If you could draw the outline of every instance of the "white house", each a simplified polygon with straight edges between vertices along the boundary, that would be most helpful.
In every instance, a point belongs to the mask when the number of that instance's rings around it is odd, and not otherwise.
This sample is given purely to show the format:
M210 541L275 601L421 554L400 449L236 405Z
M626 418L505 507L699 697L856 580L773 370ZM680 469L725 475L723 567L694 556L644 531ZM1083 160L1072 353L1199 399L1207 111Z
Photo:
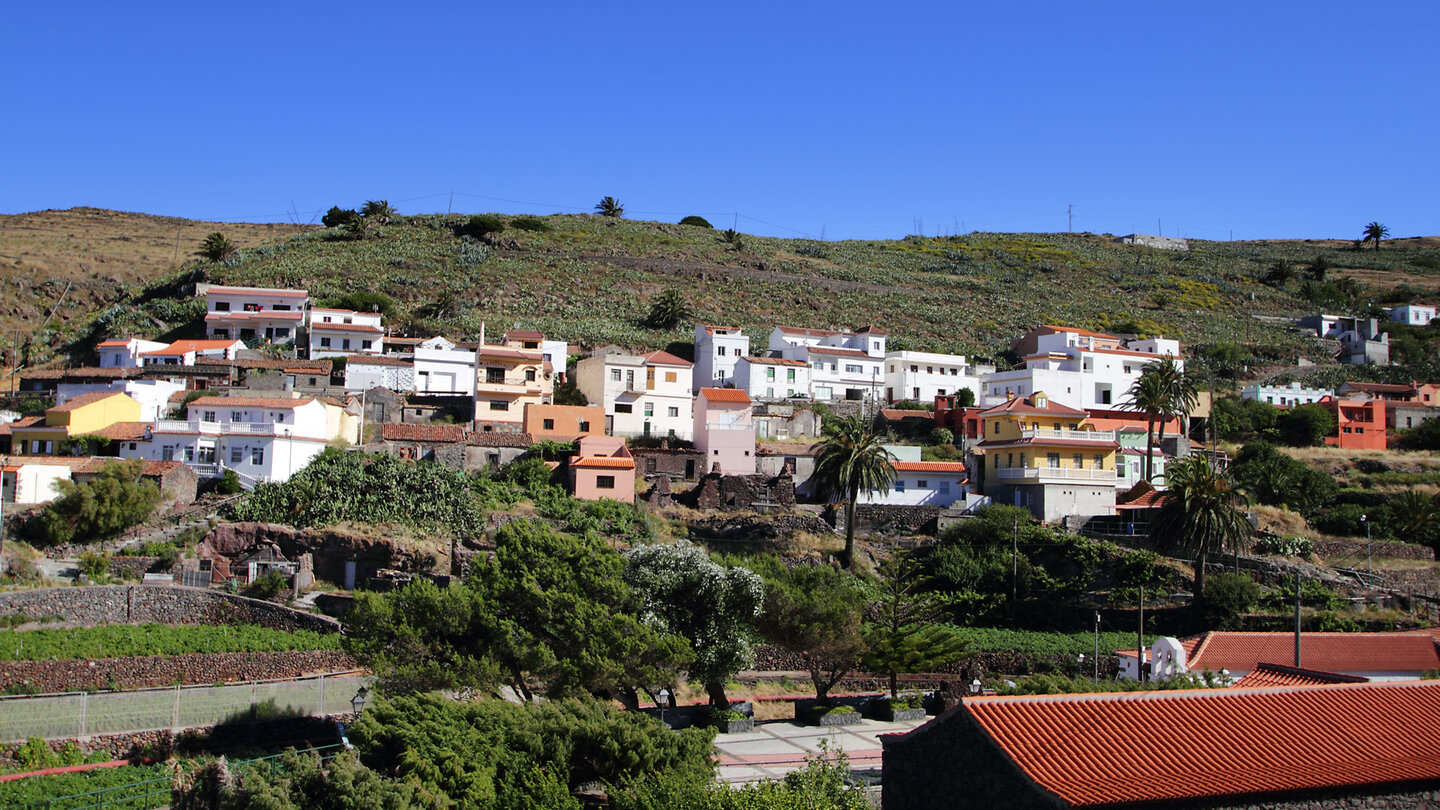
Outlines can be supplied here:
M884 378L885 347L887 336L882 331L866 326L851 332L779 327L771 331L768 348L773 356L805 362L811 366L811 386L808 396L820 402L836 399L878 401Z
M304 313L310 303L306 290L239 287L197 284L197 294L206 297L206 334L213 338L286 344L294 343L304 322Z
M1293 382L1287 385L1279 385L1253 384L1242 388L1242 399L1254 400L1278 406L1292 407L1297 405L1312 404L1334 395L1333 389L1304 387L1300 382Z
M932 506L947 507L956 501L965 502L967 495L968 472L962 462L933 462L895 459L890 462L895 471L895 477L887 493L874 492L862 493L857 499L857 504L875 504L905 506Z
M1427 326L1436 316L1436 307L1420 305L1405 305L1392 308L1387 311L1390 321L1406 324L1412 326Z
M118 379L105 381L83 382L60 381L56 388L56 405L63 405L68 401L84 394L102 392L125 393L140 404L140 419L150 423L169 412L171 396L185 390L186 386L182 379L145 378L141 379Z
M317 307L310 310L309 325L309 357L313 359L353 354L383 354L384 330L382 324L382 316L378 313L366 313L349 310Z
M1180 344L1177 340L1157 338L1124 342L1117 336L1066 327L1045 326L1033 331L1014 344L1031 350L1024 354L1025 368L985 375L982 379L982 395L979 402L984 408L1002 404L1012 397L1023 398L1042 391L1055 403L1074 409L1111 409L1124 404L1127 392L1148 365L1169 355L1183 369Z
M692 392L693 364L662 350L642 355L616 354L597 355L578 362L576 366L576 386L592 404L603 404L606 416L606 429L612 436L672 436L687 441L693 437L693 399Z
M377 387L383 387L398 393L414 392L416 384L414 361L393 356L349 355L346 359L344 385L346 391L364 391Z
M734 385L736 363L749 352L749 338L737 327L697 324L695 328L695 348L694 393L705 387L724 387Z
M433 337L415 346L414 353L415 392L419 394L473 396L475 391L476 352L472 350L460 349L453 343L441 337Z
M234 360L246 345L240 340L224 338L211 340L179 340L154 350L141 352L139 358L144 366L160 366L167 365L194 366L201 357L210 360Z
M568 371L568 345L566 341L543 339L541 343L541 349L544 361L550 364L556 380L566 380Z
M808 398L811 388L811 366L804 361L767 357L740 357L735 364L733 382L735 388L745 391L752 400L774 400L800 396Z
M28 505L47 502L59 496L54 485L59 481L72 479L72 471L90 461L89 457L19 456L6 456L0 472L0 499L6 504Z
M225 469L233 469L247 487L262 481L284 481L304 467L332 441L356 442L358 438L358 419L344 412L342 408L307 397L290 398L234 396L206 396L190 402L185 420L156 420L142 440L121 443L119 457L164 461L183 461L203 477L219 477Z
M976 402L980 402L981 376L995 372L994 366L971 366L964 356L910 351L888 352L885 361L885 401L892 402L907 400L931 403L936 396L952 395L961 389L969 389L976 395Z
M142 366L141 353L164 349L168 344L162 342L133 339L113 339L100 342L96 347L99 358L99 368L138 368Z

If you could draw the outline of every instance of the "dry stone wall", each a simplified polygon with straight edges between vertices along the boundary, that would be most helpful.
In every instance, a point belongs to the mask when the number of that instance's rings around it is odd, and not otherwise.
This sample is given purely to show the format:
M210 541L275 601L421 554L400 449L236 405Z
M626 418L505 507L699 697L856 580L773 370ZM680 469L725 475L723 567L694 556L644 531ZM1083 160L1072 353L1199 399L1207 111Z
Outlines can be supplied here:
M359 664L345 652L336 650L250 653L217 653L48 661L0 661L0 690L15 688L41 693L144 688L286 678L356 669Z
M127 585L55 588L0 593L0 615L22 615L38 619L57 617L60 626L91 626L105 624L141 624L145 623L209 625L251 624L281 630L310 630L320 632L339 632L339 623L331 618L303 612L272 603L208 590L170 586Z

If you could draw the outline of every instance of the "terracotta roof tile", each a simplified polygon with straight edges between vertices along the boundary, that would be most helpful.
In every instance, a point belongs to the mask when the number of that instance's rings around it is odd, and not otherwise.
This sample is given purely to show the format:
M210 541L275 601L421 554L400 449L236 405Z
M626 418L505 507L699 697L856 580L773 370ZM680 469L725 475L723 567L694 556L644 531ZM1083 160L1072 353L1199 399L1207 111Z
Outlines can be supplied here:
M781 358L767 357L745 357L741 360L754 364L805 367L809 365L802 361Z
M616 469L633 469L635 465L633 458L611 457L584 457L582 458L573 458L570 463L571 467Z
M406 424L384 423L381 426L381 438L385 441L410 441L444 443L455 443L465 441L467 432L464 426L449 424Z
M884 359L879 357L874 357L860 350L845 348L822 346L807 347L806 351L813 354L830 355L872 360L877 362Z
M98 430L92 431L89 435L94 435L114 441L131 441L143 439L149 423L143 422L117 422Z
M708 402L719 403L733 403L750 404L751 400L748 394L743 390L738 389L716 388L701 388L700 392Z
M1440 778L1440 683L1421 682L1246 690L1213 690L971 699L957 713L966 712L1031 779L1072 806L1144 802L1165 803L1207 797L1254 795L1366 785L1406 783Z
M896 471L905 472L965 473L966 469L962 462L947 462L905 461L893 460L889 463Z
M223 409L254 409L291 410L310 404L316 400L309 397L294 399L267 397L255 397L205 396L196 399L190 403L188 407L211 407Z
M662 350L658 350L641 355L647 364L654 365L663 365L687 367L693 367L693 363L684 359Z
M1058 404L1047 397L1047 408L1040 408L1033 403L1035 395L1026 397L1016 397L1000 404L981 411L979 417L994 416L1009 413L1018 413L1052 415L1083 417L1087 416L1086 412Z
M783 334L792 334L813 337L827 337L844 334L845 333L829 330L778 326L777 329Z
M1361 683L1368 682L1368 678L1300 668L1278 664L1260 663L1256 669L1248 673L1235 684L1236 688L1250 688L1284 686L1308 686L1347 683Z
M890 421L899 421L907 419L921 419L927 421L933 421L934 417L932 412L926 411L890 408L881 408L880 413L883 418Z
M1063 332L1071 333L1084 336L1113 339L1119 341L1119 337L1113 334L1091 331L1074 327L1051 325L1047 324L1039 328L1044 329L1048 329L1058 333Z
M239 294L272 297L308 297L308 290L281 288L261 288L238 286L211 285L207 290L207 294L233 295Z
M351 354L345 356L348 366L384 366L407 367L413 366L413 359L382 355Z
M534 442L530 434L526 433L509 433L476 431L469 434L465 442L472 446L523 448L530 447Z
M161 349L148 352L143 352L139 355L143 357L154 356L177 356L192 352L223 349L227 349L237 344L243 345L243 341L218 339L216 340L184 340L176 341Z
M320 322L312 323L310 327L311 331L359 332L378 334L384 334L384 327L368 324Z
M543 334L537 330L511 330L504 333L502 339L506 341L514 340L527 341L539 341L543 340Z
M1417 672L1440 669L1440 660L1433 637L1420 633L1315 633L1302 634L1301 666L1331 672ZM1214 631L1205 635L1188 662L1189 669L1250 671L1261 662L1293 661L1294 637L1292 633Z

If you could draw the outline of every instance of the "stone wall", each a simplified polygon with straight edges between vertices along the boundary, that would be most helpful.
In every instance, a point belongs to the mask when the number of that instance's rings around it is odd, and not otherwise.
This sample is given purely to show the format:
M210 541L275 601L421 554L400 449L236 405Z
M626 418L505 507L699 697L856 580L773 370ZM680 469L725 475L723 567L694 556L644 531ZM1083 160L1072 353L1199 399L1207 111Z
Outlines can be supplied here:
M682 500L700 510L750 510L761 506L768 508L789 509L795 505L795 489L793 479L783 470L779 476L751 475L724 475L713 473L703 475L698 485Z
M116 555L109 558L109 571L111 575L123 579L140 581L146 572L160 559L156 557L128 556Z
M653 476L664 476L674 479L694 480L705 473L703 452L691 448L677 449L666 447L635 447L630 450L635 460L637 474L648 477Z
M208 590L170 586L125 585L38 589L0 593L0 615L23 615L36 618L57 617L65 626L88 626L107 624L140 624L144 623L224 625L231 624L250 624L284 630L306 629L321 632L338 632L340 624L331 618L303 612L272 603Z
M1435 557L1434 550L1428 546L1388 541L1375 541L1369 550L1374 556L1399 559L1434 561ZM1315 554L1321 557L1349 557L1353 559L1363 559L1367 553L1367 543L1362 540L1348 540L1331 539L1314 541Z
M802 531L823 536L833 534L831 526L815 515L805 512L794 514L764 515L715 515L690 522L690 531L697 539L760 542L782 539L798 531Z
M286 678L356 669L359 664L346 653L338 650L318 650L253 653L200 653L183 655L35 661L0 661L0 690L15 687L39 693L128 689Z
M1013 652L985 652L974 654L958 661L933 667L929 674L968 682L975 678L985 679L1004 676L1020 676L1032 674L1062 673L1072 676L1091 676L1094 670L1088 654L1086 662L1082 665L1069 656L1047 655ZM756 647L756 662L752 670L762 672L779 672L802 671L806 668L798 656L778 646L759 643ZM1103 656L1100 669L1101 677L1114 677L1118 671L1118 660L1112 656ZM855 678L862 678L865 673L855 673Z
M271 543L278 547L287 560L298 560L301 554L312 554L314 576L335 584L344 584L346 562L353 560L356 564L356 582L368 581L379 569L428 570L434 565L427 556L410 553L385 539L347 533L330 529L316 530L302 530L281 524L244 522L218 525L202 542L202 556L211 552L232 559L250 548Z
M248 751L260 746L271 750L286 746L301 748L334 744L339 741L336 720L347 720L348 716L334 717L295 717L192 728L178 733L168 730L160 730L96 736L73 740L85 755L103 751L113 759L131 758L164 759L171 752L224 754L235 751ZM15 768L17 744L0 747L0 765ZM58 753L69 740L47 741L52 750Z
M938 519L940 514L945 511L944 507L932 506L902 506L875 504L861 504L856 506L857 531L890 534L919 534L934 535L938 530Z

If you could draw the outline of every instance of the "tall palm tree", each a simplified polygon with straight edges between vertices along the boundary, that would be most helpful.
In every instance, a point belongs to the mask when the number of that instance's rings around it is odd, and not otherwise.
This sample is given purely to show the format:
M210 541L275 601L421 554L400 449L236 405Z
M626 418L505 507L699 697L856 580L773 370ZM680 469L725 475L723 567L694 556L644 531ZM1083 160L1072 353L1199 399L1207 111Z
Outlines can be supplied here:
M817 451L814 474L821 497L844 498L846 525L846 540L844 554L844 566L853 566L856 501L862 492L868 495L873 492L887 493L896 473L890 463L892 456L866 421L859 414L827 421L822 428L822 439L813 446Z
M596 212L602 216L616 218L623 217L624 212L624 208L618 199L608 195L603 197L595 207Z
M1399 538L1407 542L1427 542L1440 524L1440 501L1432 494L1420 492L1414 489L1408 489L1398 494L1390 500L1388 506L1394 522L1394 529Z
M1158 421L1159 432L1158 443L1163 444L1166 421L1187 416L1198 402L1198 392L1194 380L1186 374L1173 357L1168 356L1147 365L1127 393L1127 399L1124 405L1127 409L1146 412L1147 420L1146 480L1153 480L1153 457L1155 425Z
M360 212L362 217L376 221L381 225L387 224L399 213L385 200L372 200L365 203Z
M1388 228L1377 221L1373 221L1366 225L1363 232L1362 244L1365 242L1374 241L1376 251L1380 250L1380 243L1382 239L1389 236L1389 232Z
M1243 512L1234 504L1245 501L1229 475L1219 470L1205 456L1190 456L1176 462L1167 471L1167 492L1158 515L1151 528L1151 537L1157 547L1182 551L1195 557L1195 595L1198 602L1204 597L1205 564L1209 554L1229 549L1237 551L1248 545L1250 526Z

